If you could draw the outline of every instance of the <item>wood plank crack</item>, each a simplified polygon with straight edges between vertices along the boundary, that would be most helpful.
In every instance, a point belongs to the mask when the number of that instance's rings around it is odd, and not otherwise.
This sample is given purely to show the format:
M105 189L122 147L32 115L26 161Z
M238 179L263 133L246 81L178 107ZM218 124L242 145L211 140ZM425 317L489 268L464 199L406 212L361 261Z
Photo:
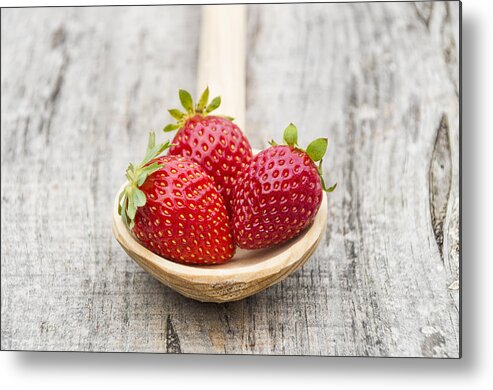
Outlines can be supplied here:
M430 30L430 22L432 17L434 4L432 3L434 2L413 2L412 4L414 8L416 14L421 22L424 24L428 31Z
M444 240L443 227L446 217L452 179L452 169L451 152L449 134L449 124L447 114L442 114L437 131L429 171L429 185L431 221L435 238L443 262L443 242Z
M45 102L45 109L47 114L40 123L39 128L40 133L44 131L46 145L49 145L50 139L51 124L53 119L56 114L61 90L64 84L66 72L70 61L67 50L66 43L66 32L65 27L62 25L53 32L51 45L52 49L61 51L62 59L55 76L48 98Z
M181 348L180 341L178 335L175 330L170 315L167 316L166 327L166 352L169 353L181 353Z

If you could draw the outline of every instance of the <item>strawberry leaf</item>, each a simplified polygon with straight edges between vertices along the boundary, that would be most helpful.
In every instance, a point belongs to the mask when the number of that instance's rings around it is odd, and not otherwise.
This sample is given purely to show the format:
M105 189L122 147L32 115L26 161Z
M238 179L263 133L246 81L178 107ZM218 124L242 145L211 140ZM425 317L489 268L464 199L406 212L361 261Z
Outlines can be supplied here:
M179 127L180 129L180 124L169 124L162 130L165 132L171 132L178 129Z
M207 86L206 88L202 94L197 105L196 111L200 113L200 112L204 112L203 111L207 105L209 98L209 89Z
M323 168L322 166L323 162L321 159L317 168L318 173L321 181L322 187L322 189L326 192L333 192L335 189L337 185L337 183L336 183L332 186L328 188L327 189L323 175Z
M221 97L219 96L217 97L215 97L207 107L205 112L208 113L212 112L213 111L219 107L221 103Z
M137 209L134 202L134 198L133 196L129 196L128 199L128 203L127 214L131 221L132 220L135 218L136 211Z
M337 186L337 183L336 183L330 187L327 188L325 182L325 181L322 175L320 170L319 173L323 190L326 192L333 192Z
M121 216L124 223L129 229L133 229L135 216L138 207L143 207L146 203L146 195L139 187L143 185L148 176L161 168L161 164L156 161L150 163L153 159L157 158L160 154L170 146L170 142L156 145L154 132L150 132L149 137L146 154L144 158L140 164L136 166L130 163L126 171L126 175L128 182L125 188L119 196L119 204L118 211Z
M322 160L322 159L326 152L328 144L328 139L326 138L320 138L315 140L309 144L306 150L306 152L311 159L315 162Z
M155 144L155 133L151 131L149 134L148 144L147 146L147 150L154 148Z
M179 121L183 119L186 115L186 114L177 109L170 109L168 111L172 117Z
M161 166L158 162L154 162L154 163L144 167L140 170L139 176L137 180L137 186L139 186L139 187L144 183L148 176L155 172L161 168Z
M121 212L120 214L124 223L127 228L129 227L129 220L128 216L126 212L128 205L127 198L125 195L123 198L123 202L121 206ZM125 193L125 191L121 192L124 193Z
M298 132L296 127L294 124L290 123L284 132L283 138L287 145L293 147L297 145L298 139Z
M126 176L129 182L133 181L135 180L134 173L134 167L132 163L131 162L127 168L126 172Z
M125 195L125 191L123 191L119 194L118 205L118 214L121 215L122 215L122 201Z
M334 185L328 188L324 188L325 191L328 192L333 192L337 186L337 183L334 184Z
M183 106L190 115L194 112L193 101L191 96L190 93L184 90L180 89L179 91L179 95L180 101Z
M135 188L133 192L134 196L133 195L134 201L135 202L133 202L136 207L140 207L145 205L146 203L146 197L143 191L142 192L139 188Z
M167 149L170 145L169 141L163 144L155 145L155 135L152 131L149 135L148 148L147 146L146 154L140 165L139 169L143 169L145 165L162 153L165 149ZM134 169L132 165L131 170L135 172L135 167Z
M145 181L149 175L148 173L144 172L143 173L139 175L139 177L137 181L137 186L139 186L140 187Z
M141 169L141 173L145 173L145 174L149 175L160 169L161 165L157 162L155 162L151 164L146 166Z

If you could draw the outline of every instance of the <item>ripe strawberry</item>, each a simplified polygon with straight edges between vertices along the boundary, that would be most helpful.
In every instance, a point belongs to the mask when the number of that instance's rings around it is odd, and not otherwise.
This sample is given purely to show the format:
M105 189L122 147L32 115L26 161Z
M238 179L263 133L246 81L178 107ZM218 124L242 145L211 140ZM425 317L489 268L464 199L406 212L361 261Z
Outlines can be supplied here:
M312 142L305 151L297 146L297 128L291 123L284 132L284 140L287 145L277 145L272 141L272 146L254 156L251 164L234 189L233 212L233 226L235 242L240 247L246 249L260 249L284 242L296 236L313 221L322 201L322 191L332 192L336 186L326 189L322 174L322 160L327 148L327 138L321 138ZM319 161L319 166L314 164Z
M179 122L168 125L164 128L165 132L179 129L172 142L174 146L169 149L169 155L181 155L192 159L201 165L204 169L214 180L219 193L223 196L229 213L231 213L232 190L237 178L250 164L252 157L252 149L247 139L237 125L232 122L232 118L208 115L212 111L219 107L221 101L220 97L214 98L208 105L209 91L207 87L196 106L194 106L191 95L186 91L180 89L179 94L180 100L187 113L184 113L176 109L169 110L170 114Z
M215 186L213 181L197 163L185 157L179 156L157 156L169 147L169 143L155 145L155 134L151 132L146 156L139 166L129 165L126 174L129 182L120 196L120 213L124 222L145 247L159 255L177 262L199 264L217 264L226 262L233 257L235 250L229 221L224 203Z

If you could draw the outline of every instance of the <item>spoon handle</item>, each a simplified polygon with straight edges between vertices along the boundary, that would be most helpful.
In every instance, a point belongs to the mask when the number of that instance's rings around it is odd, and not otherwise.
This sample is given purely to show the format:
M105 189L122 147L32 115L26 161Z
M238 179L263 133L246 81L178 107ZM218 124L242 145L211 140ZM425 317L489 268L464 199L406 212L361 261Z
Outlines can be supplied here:
M208 84L211 94L211 98L220 95L222 99L221 105L217 112L224 115L232 116L241 129L245 123L245 58L247 11L245 5L210 5L202 7L202 17L198 69L198 96Z

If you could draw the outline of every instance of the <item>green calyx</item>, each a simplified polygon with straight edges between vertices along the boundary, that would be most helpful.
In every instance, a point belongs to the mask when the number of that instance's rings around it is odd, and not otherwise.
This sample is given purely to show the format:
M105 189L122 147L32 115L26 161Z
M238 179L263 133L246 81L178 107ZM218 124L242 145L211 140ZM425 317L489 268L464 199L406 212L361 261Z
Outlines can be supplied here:
M133 229L135 216L138 207L143 207L146 203L146 197L143 191L139 188L144 183L148 176L160 169L161 165L156 162L149 164L150 161L157 157L165 150L171 146L168 140L165 144L155 144L155 132L150 132L146 155L140 164L134 166L131 162L126 171L126 175L128 182L124 189L119 196L119 207L118 211L124 223L129 229Z
M216 96L209 104L209 88L206 87L197 104L194 105L192 97L190 93L180 88L179 93L180 102L185 110L185 112L175 109L168 110L169 114L178 122L169 124L162 130L165 132L170 132L181 128L188 119L196 115L206 116L220 106L221 102L221 96ZM234 118L226 116L221 116L233 122Z
M327 192L332 192L337 187L337 183L330 187L327 187L324 180L322 168L323 158L326 152L328 145L328 138L320 138L316 139L309 144L305 150L298 146L298 130L294 124L290 123L285 130L283 135L283 139L286 145L302 151L306 153L310 157L314 163L318 163L317 168L318 174L319 174L323 190ZM273 146L277 145L276 141L272 141L268 142Z

